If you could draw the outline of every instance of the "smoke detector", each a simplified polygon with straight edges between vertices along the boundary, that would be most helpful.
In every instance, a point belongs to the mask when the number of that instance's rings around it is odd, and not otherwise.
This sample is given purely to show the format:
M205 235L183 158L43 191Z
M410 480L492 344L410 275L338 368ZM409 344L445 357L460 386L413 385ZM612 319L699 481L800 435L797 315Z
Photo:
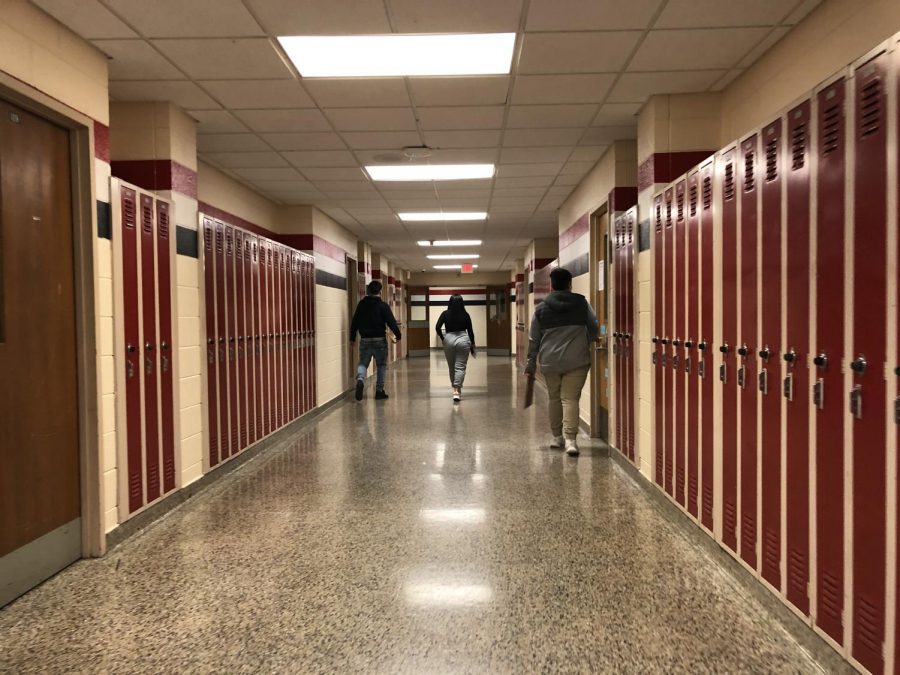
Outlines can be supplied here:
M408 146L403 148L403 153L406 158L411 159L424 159L430 157L432 154L432 149L427 146Z

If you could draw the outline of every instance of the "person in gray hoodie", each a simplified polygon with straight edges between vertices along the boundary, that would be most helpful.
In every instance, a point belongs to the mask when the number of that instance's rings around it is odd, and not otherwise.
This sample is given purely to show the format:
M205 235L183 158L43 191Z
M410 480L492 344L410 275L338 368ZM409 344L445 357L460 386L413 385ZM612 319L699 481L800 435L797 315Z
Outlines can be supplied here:
M577 456L579 452L576 439L579 427L579 401L591 364L590 344L599 336L599 325L595 313L584 296L572 292L572 274L566 269L556 268L550 274L552 292L534 310L529 333L529 346L525 372L528 377L534 378L538 361L548 389L550 425L553 436L551 447L564 448L569 456Z

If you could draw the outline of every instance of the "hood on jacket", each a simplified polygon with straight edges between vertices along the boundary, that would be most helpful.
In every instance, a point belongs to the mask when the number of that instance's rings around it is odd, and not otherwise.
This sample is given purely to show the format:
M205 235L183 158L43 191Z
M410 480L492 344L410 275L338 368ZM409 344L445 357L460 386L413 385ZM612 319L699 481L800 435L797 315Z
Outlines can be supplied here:
M542 301L552 310L558 312L566 312L583 306L586 300L583 295L567 291L553 291Z

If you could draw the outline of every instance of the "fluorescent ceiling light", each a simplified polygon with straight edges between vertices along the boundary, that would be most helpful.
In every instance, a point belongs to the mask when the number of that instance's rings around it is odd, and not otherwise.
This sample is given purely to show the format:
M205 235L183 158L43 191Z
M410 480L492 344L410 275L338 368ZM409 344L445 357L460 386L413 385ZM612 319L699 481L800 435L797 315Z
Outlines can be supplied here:
M437 260L459 260L476 259L480 258L480 254L434 254L430 255L426 255L428 259Z
M393 35L321 36L280 36L278 40L302 77L373 77L485 75L510 73L516 33L486 33L481 34Z
M401 212L398 215L402 221L467 221L484 220L488 217L486 212Z
M437 247L464 246L480 246L483 242L480 240L424 240L417 242L419 246L426 247L432 246Z
M440 270L446 270L461 269L461 265L457 264L455 265L433 265L433 269ZM474 268L478 268L479 267L478 263L471 266Z
M364 167L373 181L427 181L450 180L484 179L493 177L495 168L493 164L457 164L439 165L418 164L414 165L373 165Z

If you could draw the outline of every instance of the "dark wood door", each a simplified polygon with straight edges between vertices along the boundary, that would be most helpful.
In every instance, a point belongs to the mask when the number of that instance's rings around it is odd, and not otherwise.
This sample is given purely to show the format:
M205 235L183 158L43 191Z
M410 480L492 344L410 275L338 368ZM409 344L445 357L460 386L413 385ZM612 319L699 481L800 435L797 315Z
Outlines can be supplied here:
M487 338L486 343L488 355L509 356L511 352L511 326L509 289L505 286L493 286L486 289L487 309ZM481 338L476 335L476 341Z
M430 344L432 327L429 311L429 295L427 287L409 287L407 291L407 302L408 306L406 334L407 340L407 356L427 356L430 351ZM433 319L437 321L437 315Z
M11 571L2 567L4 557L61 528L77 529L80 505L71 184L68 132L36 116L0 101L0 383L0 527L0 578L9 573L18 577L23 570ZM0 585L0 605L26 589L12 590L6 580ZM75 558L69 546L50 575ZM80 532L68 532L68 538L80 543Z
M609 441L609 355L608 328L609 318L607 289L609 280L609 268L608 252L610 248L609 235L609 216L605 213L592 217L591 233L592 241L592 263L597 272L596 276L590 275L596 284L589 297L592 302L601 330L598 342L593 346L594 352L591 377L592 383L592 400L594 411L591 422L592 436Z

